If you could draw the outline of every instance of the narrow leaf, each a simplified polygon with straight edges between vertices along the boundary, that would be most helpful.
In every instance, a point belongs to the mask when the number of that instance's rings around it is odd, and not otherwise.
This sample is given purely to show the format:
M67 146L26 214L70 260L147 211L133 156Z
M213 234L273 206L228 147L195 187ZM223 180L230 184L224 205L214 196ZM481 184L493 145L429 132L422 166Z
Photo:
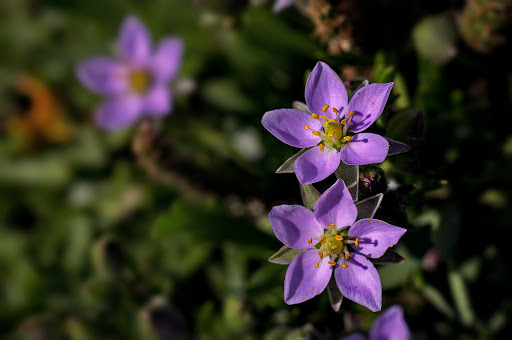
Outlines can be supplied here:
M339 311L343 300L343 296L338 287L335 280L334 275L331 278L327 287L328 294L331 306L335 312Z
M313 210L315 204L321 194L320 193L313 185L306 185L299 183L302 200L305 207L311 210Z
M292 156L281 165L276 171L277 174L284 173L294 173L294 163L297 158L304 153L307 149L301 149L301 150Z
M373 218L373 217L380 205L382 201L384 194L380 193L373 196L364 199L360 201L355 204L358 211L357 220L367 218Z
M383 137L389 142L389 149L388 156L404 153L410 150L411 148L410 146L406 144L392 139L387 137Z
M351 194L353 201L357 201L358 196L359 178L359 166L355 165L348 165L342 162L341 161L339 166L335 172L336 177L343 180L348 189Z
M298 101L294 101L292 105L293 108L307 113L310 113L310 111L306 104L302 102Z
M442 295L435 287L425 284L423 287L422 291L426 299L436 308L450 319L455 319L455 312Z
M388 248L382 257L375 259L371 259L371 261L375 264L392 264L401 263L405 261L405 259L400 255L394 251Z
M268 261L274 263L279 264L286 265L290 264L293 259L302 252L305 250L303 249L293 249L286 246L282 246L279 250L268 259Z
M474 314L473 310L471 306L470 299L465 283L461 275L457 271L451 270L448 275L448 281L450 288L455 304L456 309L458 313L462 323L467 326L472 325L475 320Z

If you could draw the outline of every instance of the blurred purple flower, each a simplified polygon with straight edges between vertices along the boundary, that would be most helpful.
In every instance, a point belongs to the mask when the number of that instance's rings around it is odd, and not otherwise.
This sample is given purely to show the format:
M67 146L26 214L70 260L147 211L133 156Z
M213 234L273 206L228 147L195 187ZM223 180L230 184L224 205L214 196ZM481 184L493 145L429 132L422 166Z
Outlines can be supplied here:
M179 69L184 49L182 41L176 37L168 37L163 39L152 52L151 38L145 26L135 16L128 16L122 24L117 43L119 58L113 58L105 56L95 56L85 60L78 65L76 72L79 79L86 87L92 91L106 96L105 101L96 109L95 120L100 127L109 130L121 129L134 123L143 115L162 116L170 112L172 108L172 99L167 84L175 76Z
M274 12L278 12L288 7L293 4L295 0L276 0L274 4L273 9Z
M374 322L369 332L369 340L379 340L383 339L390 340L409 340L410 334L408 327L404 319L402 308L398 305L393 305L381 314ZM355 333L340 339L341 340L366 340L368 338L360 333Z
M279 109L266 112L262 119L263 126L278 139L287 144L297 148L310 148L294 161L294 170L299 181L303 184L311 184L325 179L337 169L341 161L350 165L365 165L383 162L389 152L389 142L382 136L371 133L360 133L369 127L382 113L394 83L375 83L362 87L354 94L349 103L346 89L341 79L328 65L322 62L318 62L308 78L305 88L305 95L306 103L310 113L295 109Z
M270 222L276 237L288 247L295 249L307 249L293 259L286 272L284 286L284 299L287 304L296 304L308 300L321 293L330 281L333 271L338 288L345 297L375 312L381 310L382 289L379 275L373 264L368 258L380 258L389 247L396 244L407 230L376 219L367 218L356 221L358 211L344 182L340 179L320 196L312 211L300 205L282 205L273 207L269 215Z

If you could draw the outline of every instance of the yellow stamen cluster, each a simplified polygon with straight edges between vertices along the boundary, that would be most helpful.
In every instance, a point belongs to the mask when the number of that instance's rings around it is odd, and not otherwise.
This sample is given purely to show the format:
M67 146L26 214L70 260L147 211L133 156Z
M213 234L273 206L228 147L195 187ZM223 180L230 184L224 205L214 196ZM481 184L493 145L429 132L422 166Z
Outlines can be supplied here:
M345 118L340 121L334 118L329 118L324 115L319 115L313 112L310 116L314 119L320 119L324 120L323 127L323 131L311 130L312 135L323 137L319 145L320 150L322 153L325 149L325 146L333 147L339 150L342 147L343 143L350 142L352 138L350 136L346 135L347 131L346 125L355 112L351 111L347 114L348 118ZM329 105L327 104L321 107L321 111L325 112L329 109ZM310 130L310 124L305 124L304 129L306 130ZM335 108L332 108L332 111L337 114L339 114L339 110Z
M338 257L341 260L340 267L344 269L350 266L344 262L350 258L350 253L346 245L352 244L359 245L361 239L357 238L353 239L347 237L347 230L337 231L334 224L329 224L325 233L319 240L319 244L318 255L321 261L326 258L328 263L335 267L337 262ZM319 268L319 262L315 264L315 268ZM308 243L312 244L312 239L308 239Z

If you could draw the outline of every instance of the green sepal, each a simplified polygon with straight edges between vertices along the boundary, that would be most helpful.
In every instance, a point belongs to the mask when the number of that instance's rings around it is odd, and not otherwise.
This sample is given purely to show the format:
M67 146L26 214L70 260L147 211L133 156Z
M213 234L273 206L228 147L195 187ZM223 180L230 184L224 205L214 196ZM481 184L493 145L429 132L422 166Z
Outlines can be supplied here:
M276 171L277 174L286 173L294 173L294 163L297 158L304 153L307 149L301 149L301 150L292 156L281 165Z
M327 286L327 288L329 299L332 309L336 312L340 311L341 304L343 300L343 296L338 287L336 283L334 275L332 275L330 280Z
M385 253L380 257L375 259L371 259L371 262L375 264L392 264L401 263L405 261L405 259L400 255L394 251L390 249L387 249Z
M340 164L335 171L335 176L340 179L344 181L352 197L353 201L357 201L358 197L359 183L359 166L355 165L348 165L340 161Z
M384 194L380 193L373 196L364 199L360 201L355 203L358 211L357 218L356 220L367 218L373 218L382 201Z
M307 208L311 210L313 210L315 204L321 195L319 191L312 185L306 185L299 183L301 196L302 197L303 205Z
M410 150L411 148L410 146L402 142L397 141L387 137L383 137L389 142L389 147L388 156L404 153Z
M299 110L305 112L309 114L311 114L311 113L308 107L305 103L299 101L295 101L292 103L292 107L297 110Z
M290 264L295 257L305 250L306 249L293 249L286 246L282 246L279 250L268 259L268 261L274 263L279 264L286 265Z

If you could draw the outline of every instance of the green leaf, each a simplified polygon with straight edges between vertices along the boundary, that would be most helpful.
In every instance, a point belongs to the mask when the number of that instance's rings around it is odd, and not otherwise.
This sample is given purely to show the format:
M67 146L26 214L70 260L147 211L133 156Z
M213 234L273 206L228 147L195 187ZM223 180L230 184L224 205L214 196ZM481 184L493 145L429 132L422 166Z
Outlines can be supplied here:
M460 273L454 270L450 270L448 274L448 281L449 285L455 304L456 309L461 321L465 326L469 326L473 324L475 320L475 316L473 310L471 306L470 299L466 285L462 276Z
M439 291L435 287L425 284L422 289L423 294L428 301L436 308L450 319L455 319L455 312L453 309Z
M281 165L276 171L277 174L286 173L294 173L294 163L297 158L304 153L307 149L301 149L301 150L292 156Z
M327 288L329 299L331 306L335 312L339 311L343 300L343 296L338 287L335 280L334 275L333 275L330 280L328 284Z
M380 205L384 196L383 192L364 199L360 201L355 203L358 211L357 218L356 220L367 218L373 218L373 217Z
M302 200L305 207L311 210L313 210L315 204L321 195L319 191L312 185L306 185L299 183Z
M339 166L335 172L336 177L343 180L349 191L353 199L353 201L357 201L358 196L359 178L359 166L355 165L348 165L342 162L341 161Z
M156 220L153 226L153 235L158 238L163 238L172 237L179 231L185 231L191 235L199 241L206 242L223 242L230 241L241 244L250 245L260 244L264 245L273 243L273 238L257 229L249 218L242 216L232 216L226 212L220 203L212 200L207 203L201 203L189 201L178 201L173 204L170 209L159 216Z
M302 252L305 250L303 249L293 249L286 246L282 246L279 250L268 259L268 261L274 263L279 264L286 265L290 264L293 259Z

